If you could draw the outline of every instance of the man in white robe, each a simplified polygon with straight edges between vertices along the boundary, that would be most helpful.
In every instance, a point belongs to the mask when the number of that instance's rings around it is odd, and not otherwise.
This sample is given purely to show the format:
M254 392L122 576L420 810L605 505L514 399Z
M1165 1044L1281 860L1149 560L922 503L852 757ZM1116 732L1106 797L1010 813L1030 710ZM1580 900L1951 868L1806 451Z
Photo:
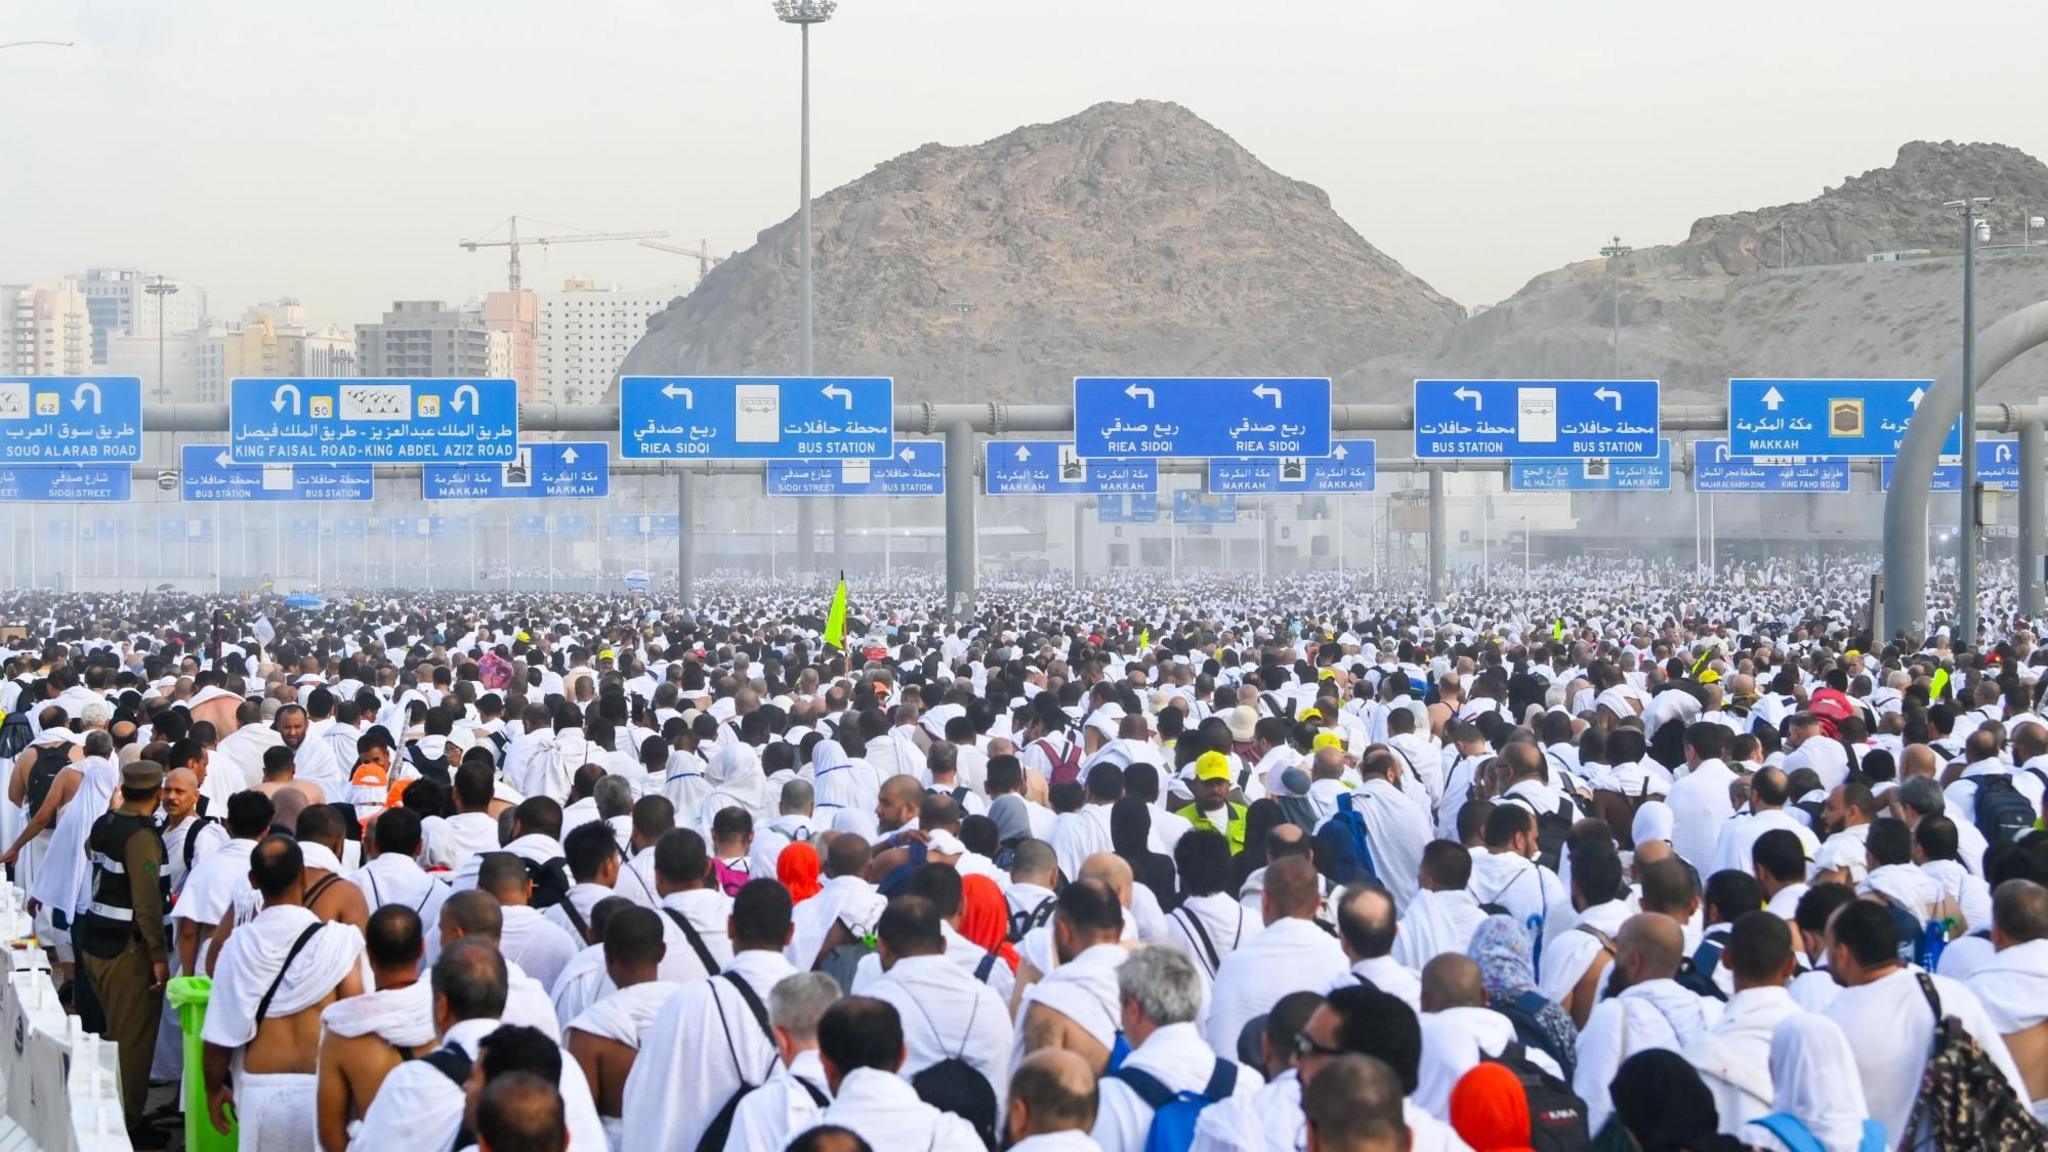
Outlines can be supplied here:
M2027 1094L2034 1098L2034 1115L2048 1121L2048 889L2026 879L2012 879L2001 883L1993 896L1992 942L1998 951L1969 977L1967 986L1980 1002L2027 1081Z
M1270 1010L1280 997L1294 991L1319 991L1329 988L1350 966L1340 945L1314 921L1322 902L1320 878L1306 858L1291 855L1268 865L1261 901L1266 928L1224 960L1216 978L1204 1031L1211 1047L1219 1056L1234 1057L1240 1032L1248 1021Z
M1772 1037L1779 1022L1801 1010L1785 987L1796 970L1792 930L1783 918L1765 910L1752 910L1735 918L1721 955L1719 969L1731 974L1733 991L1718 1021L1686 1045L1682 1052L1714 1096L1721 1133L1738 1136L1747 1122L1772 1111L1775 1094L1771 1076Z
M855 997L839 1001L826 1011L819 1022L819 1055L833 1100L819 1116L819 1124L848 1128L876 1149L918 1148L931 1152L986 1152L986 1146L968 1121L923 1102L906 1077L898 1075L904 1052L904 1026L893 1005L867 998Z
M1401 916L1392 956L1403 966L1422 972L1435 957L1447 953L1464 954L1473 934L1487 915L1467 889L1472 869L1472 852L1454 841L1435 840L1425 848L1419 870L1420 886Z
M830 1101L825 1073L818 1052L817 1025L824 1012L841 998L841 990L831 975L806 971L786 978L777 983L767 999L771 1028L780 1063L770 1080L746 1096L735 1111L725 1152L783 1152L794 1135L815 1125Z
M1644 913L1625 922L1616 938L1617 952L1610 984L1621 988L1594 1008L1579 1036L1572 1089L1586 1102L1589 1128L1596 1136L1615 1113L1608 1087L1618 1068L1628 1057L1655 1047L1680 1052L1718 1018L1718 1006L1677 985L1674 979L1683 953L1683 935L1677 922L1656 913Z
M566 1024L564 1046L580 1066L590 1086L609 1142L613 1148L622 1147L622 1121L615 1114L629 1068L634 1063L646 1032L677 987L657 978L665 943L658 914L637 907L623 909L608 919L602 943L608 979L614 990L594 1002Z

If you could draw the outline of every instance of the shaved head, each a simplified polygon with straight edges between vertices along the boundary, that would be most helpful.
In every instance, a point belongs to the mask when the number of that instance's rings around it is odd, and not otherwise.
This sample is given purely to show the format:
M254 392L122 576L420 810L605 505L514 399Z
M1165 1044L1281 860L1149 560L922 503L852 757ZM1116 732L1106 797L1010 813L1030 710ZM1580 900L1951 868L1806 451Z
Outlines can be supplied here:
M1616 966L1627 970L1630 984L1638 984L1657 979L1669 979L1676 975L1683 952L1683 932L1677 921L1659 913L1644 913L1628 919L1616 935Z
M1485 1007L1485 999L1480 970L1477 963L1462 953L1445 952L1432 959L1423 969L1421 975L1421 1006L1424 1013L1432 1013L1455 1007Z
M1128 862L1113 853L1098 853L1085 859L1080 870L1080 879L1092 879L1100 882L1116 893L1120 904L1126 907L1130 906L1134 881L1134 874Z

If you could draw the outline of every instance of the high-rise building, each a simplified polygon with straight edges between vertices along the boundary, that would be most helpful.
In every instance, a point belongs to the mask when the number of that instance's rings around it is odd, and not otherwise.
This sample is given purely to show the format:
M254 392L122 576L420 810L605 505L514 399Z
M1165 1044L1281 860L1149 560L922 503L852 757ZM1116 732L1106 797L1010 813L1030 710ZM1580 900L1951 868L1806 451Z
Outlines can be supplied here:
M537 377L536 362L537 301L535 293L528 291L495 291L486 293L483 303L483 314L487 326L493 333L505 336L505 361L500 369L494 368L491 376L516 380L520 402L533 401Z
M600 289L587 279L569 279L560 291L543 295L540 302L538 401L567 404L595 404L606 392L625 357L646 330L647 319L664 309L682 291L672 288L638 290Z
M156 336L159 301L146 290L159 276L134 269L90 268L82 274L70 278L84 295L91 315L91 355L93 364L104 366L108 363L109 338L118 333L152 337ZM208 310L205 290L190 284L179 283L179 290L161 297L163 325L167 334L189 332L202 328Z
M71 281L39 284L0 285L0 310L4 310L4 326L0 326L0 371L9 374L77 375L91 372L92 327L87 299Z
M453 308L441 301L397 301L378 324L356 324L357 374L366 377L484 377L491 371L490 330L481 312Z
M108 336L105 359L100 368L109 374L135 376L142 380L146 403L226 403L227 332L203 329L166 335L160 345L157 336L115 332Z

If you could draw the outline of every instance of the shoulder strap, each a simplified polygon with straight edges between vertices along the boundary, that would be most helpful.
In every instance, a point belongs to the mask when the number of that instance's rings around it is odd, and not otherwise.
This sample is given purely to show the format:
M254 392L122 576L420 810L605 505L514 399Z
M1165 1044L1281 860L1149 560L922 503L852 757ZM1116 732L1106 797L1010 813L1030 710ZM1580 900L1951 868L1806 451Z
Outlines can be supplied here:
M188 874L192 867L199 835L209 825L215 822L214 817L200 815L195 817L185 836L181 847L184 868Z
M1215 1062L1211 1075L1201 1094L1212 1103L1226 1098L1234 1093L1237 1080L1237 1066L1233 1062L1219 1058Z
M681 930L706 971L707 975L716 976L722 972L699 932L685 915L673 908L663 907L662 910Z
M472 1059L460 1048L450 1043L418 1059L422 1062L434 1068L459 1087L466 1085L473 1063Z
M978 983L988 984L989 977L998 958L997 954L993 952L987 952L977 966L974 975Z
M720 973L720 978L729 982L740 995L761 1028L763 1035L772 1039L773 1033L768 1012L758 995L744 979L735 972Z
M1616 946L1612 937L1607 933L1585 922L1574 925L1574 930L1579 931L1591 936L1597 940L1603 950L1611 955L1616 954Z
M822 1109L828 1106L829 1099L823 1090L805 1078L792 1075L791 1080L807 1094L818 1108Z
M1192 910L1184 906L1175 910L1172 915L1188 929L1193 939L1199 944L1208 968L1208 974L1213 978L1220 966L1220 955L1201 920L1200 916Z
M1916 971L1915 975L1925 999L1932 1012L1937 1031L1944 1016L1943 1007L1936 987L1931 976L1923 971Z
M571 921L580 937L587 941L590 939L590 929L587 920L576 907L573 899L566 892L558 903L567 918Z
M1784 1112L1775 1112L1754 1118L1751 1122L1764 1129L1794 1152L1826 1152L1825 1148L1797 1117Z
M1109 1077L1121 1081L1143 1100L1155 1112L1173 1101L1175 1093L1160 1081L1147 1073L1124 1065L1109 1073Z
M269 1008L293 962L325 924L317 921L305 929L295 941L285 957L274 980L262 997L254 1015L254 1020L259 1024L267 1018Z
M330 873L319 880L303 894L303 905L310 910L315 901L329 888L342 880L338 873Z

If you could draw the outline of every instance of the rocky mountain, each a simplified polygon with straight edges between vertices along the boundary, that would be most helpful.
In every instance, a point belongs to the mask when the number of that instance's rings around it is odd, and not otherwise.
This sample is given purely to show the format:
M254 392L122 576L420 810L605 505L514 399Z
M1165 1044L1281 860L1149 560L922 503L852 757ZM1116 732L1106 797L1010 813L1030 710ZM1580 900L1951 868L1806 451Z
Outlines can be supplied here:
M1984 325L2023 305L2048 299L2048 243L2021 248L2022 217L2048 206L2048 165L2003 145L1914 142L1902 147L1894 165L1848 178L1809 201L1698 220L1683 241L1570 265L1538 276L1510 299L1466 318L1435 349L1378 357L1341 376L1344 394L1374 399L1405 398L1416 376L1589 377L1616 374L1615 329L1619 327L1619 374L1662 379L1667 400L1719 400L1730 376L1933 377L1958 351L1961 325L1960 220L1942 203L1968 194L1995 197L1985 212L1994 232L1978 263L1977 314ZM2033 398L2048 391L2048 366L2029 356L1995 377L1988 399ZM1895 262L1866 262L1872 254L1926 250Z
M976 146L925 145L819 197L814 206L814 361L819 374L893 374L900 399L1056 400L1070 395L1070 378L1081 373L1183 374L1316 373L1332 375L1378 356L1436 348L1465 312L1365 240L1332 211L1326 193L1269 169L1234 140L1177 104L1100 104L1056 123L1027 126ZM796 369L797 222L794 216L760 234L757 244L716 267L695 291L655 317L622 369L626 374L790 372Z

